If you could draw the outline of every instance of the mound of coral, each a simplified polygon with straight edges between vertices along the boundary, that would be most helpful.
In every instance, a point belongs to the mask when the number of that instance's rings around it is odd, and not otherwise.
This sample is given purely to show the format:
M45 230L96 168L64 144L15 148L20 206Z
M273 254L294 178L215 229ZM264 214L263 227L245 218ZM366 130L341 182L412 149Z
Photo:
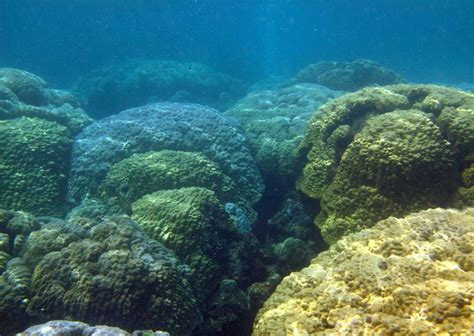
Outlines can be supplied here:
M368 86L377 85L386 85L403 83L404 79L401 75L372 61L364 59L359 59L351 62L331 62L325 61L310 65L300 71L291 81L292 84L297 83L316 83L325 86L334 90L351 91L355 91Z
M205 156L209 161L196 162L205 158L191 157L187 165L167 171L170 174L190 174L184 170L200 164L202 172L214 170L218 174L217 167L226 175L231 178L235 186L235 194L250 206L258 201L264 189L262 178L246 144L245 137L236 125L224 117L217 110L199 105L174 103L159 103L124 111L116 115L98 121L87 127L77 136L74 144L69 191L70 196L77 201L89 195L97 195L99 187L106 177L111 166L138 153L167 150L196 152ZM123 166L129 166L131 161L114 168L111 173ZM181 159L177 157L173 159L166 159L170 162ZM210 164L215 166L204 167L203 164ZM142 168L149 171L152 167ZM184 160L186 154L180 154ZM225 179L224 174L220 178Z
M225 115L238 119L245 131L251 150L262 173L271 182L273 178L293 175L296 163L295 151L304 135L306 127L314 111L321 105L329 100L340 96L342 92L334 91L320 85L304 83L272 90L264 90L252 92L242 99L234 106L225 112Z
M344 237L327 251L314 258L310 266L285 278L259 312L253 330L253 335L309 335L332 334L343 335L374 334L460 334L473 334L474 316L471 309L474 296L474 207L463 211L438 209L427 210L398 219L392 217L380 222L372 228Z
M69 92L63 90L49 89L46 81L39 77L26 71L12 68L0 68L0 119L10 119L24 116L29 117L34 117L56 122L68 128L73 135L77 133L92 121L80 107L78 100Z
M37 215L63 215L66 209L65 200L70 157L73 141L72 137L92 121L80 107L78 101L68 92L60 90L49 89L46 82L41 78L26 71L10 68L0 68L0 207L15 210L29 211Z
M326 241L332 243L345 234L366 228L391 215L402 215L430 207L454 205L473 205L472 184L468 176L474 157L474 95L442 87L419 85L398 85L379 88L368 88L332 101L321 107L310 122L306 136L300 146L301 154L306 157L303 173L298 182L298 187L305 193L320 202L321 210L315 221ZM463 171L467 178L462 182Z
M136 154L113 165L109 170L105 178L99 187L100 198L107 199L113 197L119 198L121 204L125 203L129 205L143 196L161 190L177 189L184 187L204 187L215 191L223 201L231 200L236 187L232 179L223 173L219 166L200 153L166 150L156 152L149 152Z
M227 108L237 99L245 94L245 86L241 81L230 76L216 71L211 68L199 63L182 63L174 61L158 60L153 61L147 60L131 60L127 62L97 69L84 76L77 84L76 90L83 99L87 110L91 112L93 116L99 118L115 114L125 109L143 105L147 103L159 101L189 102L202 104L221 109Z
M201 288L214 290L217 284L211 283L220 278L229 255L229 250L233 240L237 240L235 227L214 192L204 188L193 187L161 191L147 195L133 203L132 209L133 217L150 237L159 241L172 250L187 264L193 269L199 279Z
M51 218L41 223L40 229L34 217L21 213L1 212L0 231L19 244L18 248L5 246L2 252L5 258L0 279L2 295L0 301L0 331L8 333L19 327L16 323L31 320L70 319L96 324L106 323L132 330L141 328L167 330L177 335L188 335L202 322L201 310L195 298L195 293L187 266L180 264L172 252L159 243L146 237L136 223L124 216L99 222L83 217L72 217L69 222Z
M189 266L194 277L199 292L197 296L204 305L205 316L209 321L202 326L220 331L224 325L237 319L242 312L248 312L249 304L247 294L243 290L247 288L246 280L255 270L247 269L258 260L246 261L242 255L245 249L245 254L253 253L253 258L258 258L258 252L250 252L256 248L252 246L252 235L239 233L233 222L214 192L204 188L193 187L160 191L145 196L132 204L132 217L144 230L148 236L161 242L167 247L173 250L180 259ZM236 301L231 306L230 301Z
M37 215L62 215L65 211L64 201L66 193L68 166L72 144L71 134L67 128L57 123L35 118L22 117L14 119L0 121L0 207L16 210L30 211Z

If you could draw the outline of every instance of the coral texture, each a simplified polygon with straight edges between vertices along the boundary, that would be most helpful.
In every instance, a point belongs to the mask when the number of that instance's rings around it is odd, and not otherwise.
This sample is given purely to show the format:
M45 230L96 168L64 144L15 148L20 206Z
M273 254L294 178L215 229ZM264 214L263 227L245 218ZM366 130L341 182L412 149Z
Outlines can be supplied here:
M116 115L100 120L85 128L77 137L74 145L69 192L73 199L78 201L88 194L96 194L98 188L112 165L135 154L151 151L172 150L200 152L217 165L223 173L231 178L236 186L236 193L250 205L254 204L259 200L264 188L262 179L257 167L246 145L245 138L239 129L216 110L199 105L172 103L160 103L124 111Z
M132 208L133 213L132 218L137 221L147 234L152 238L162 242L165 246L173 250L186 264L190 265L198 280L199 286L205 296L217 287L217 283L224 273L224 268L232 240L236 238L237 232L230 218L214 192L204 188L191 187L172 190L159 191L153 194L147 195L133 203Z
M235 185L231 178L225 175L218 166L203 155L198 153L166 150L158 152L151 152L136 154L113 165L109 170L98 190L103 198L118 197L120 201L130 204L145 195L161 190L177 189L184 187L204 187L216 192L223 201L232 200Z
M398 334L403 335L426 334L450 334L465 335L473 333L474 319L472 303L474 296L474 207L463 211L440 209L427 210L398 219L392 217L380 222L372 228L344 237L327 251L314 258L310 266L285 278L259 312L254 325L253 336L306 335L323 335Z
M22 259L18 258L23 247L27 236L33 231L39 229L39 224L33 216L23 212L19 212L0 210L0 332L8 332L23 327L28 320L28 316L26 310L30 291L31 271Z
M69 130L55 122L34 118L23 117L15 119L0 121L0 207L8 209L28 211L38 215L63 215L65 208L64 200L66 192L68 169L72 140Z
M70 93L66 91L47 88L47 83L41 78L33 74L22 70L9 68L0 68L0 119L8 119L17 118L22 116L31 117L35 117L56 122L68 128L73 134L77 134L78 132L92 121L80 107L78 100Z
M300 153L306 156L306 164L297 185L300 190L319 201L322 209L315 221L326 241L332 243L345 234L363 229L390 215L401 215L430 207L456 205L450 199L461 185L461 174L474 152L474 96L460 91L435 86L415 85L398 85L379 88L368 88L339 98L321 107L310 122L306 136L300 147ZM463 197L461 203L474 205L474 199Z
M100 324L105 323L132 330L141 328L167 330L177 335L189 335L201 321L201 316L186 274L172 253L160 244L145 237L135 223L126 218L118 218L82 228L70 223L44 225L41 230L33 232L27 240L23 258L34 271L31 280L31 300L28 305L28 312L43 319L77 319L89 323Z
M295 151L303 137L307 125L315 109L329 100L340 96L342 92L331 90L320 85L304 83L273 90L266 90L251 92L234 106L223 114L238 119L244 129L252 152L263 175L269 177L269 181L276 176L282 176L293 175L296 162Z

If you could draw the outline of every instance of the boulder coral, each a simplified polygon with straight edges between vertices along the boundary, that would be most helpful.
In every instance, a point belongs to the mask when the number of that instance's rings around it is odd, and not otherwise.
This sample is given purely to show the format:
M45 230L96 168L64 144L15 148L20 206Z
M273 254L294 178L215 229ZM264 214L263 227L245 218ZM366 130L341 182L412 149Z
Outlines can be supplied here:
M462 171L467 168L474 152L474 95L442 87L422 85L397 85L380 88L368 88L342 97L323 105L310 122L306 135L300 146L300 154L306 158L303 172L297 183L297 187L309 196L320 202L321 210L315 221L326 241L332 244L343 235L369 227L382 219L392 215L402 215L430 207L454 205L452 197L462 185ZM466 205L474 205L474 199L463 196L462 203Z
M233 240L237 240L237 231L226 211L214 192L204 188L191 187L172 190L159 191L145 196L132 204L132 216L150 237L159 241L172 250L187 264L191 267L205 296L217 286L219 279L223 276L225 263L229 258L229 249Z
M38 76L23 70L11 68L0 68L0 84L13 92L19 100L24 101L25 103L38 106L43 105L47 102L47 96L45 90L47 82Z
M246 88L243 82L228 75L218 72L207 66L197 63L183 63L175 61L159 60L140 60L136 59L121 63L96 69L82 77L76 85L76 90L81 97L87 109L93 116L100 118L114 114L129 108L143 105L152 102L165 101L197 103L221 109L225 109L237 99L244 95Z
M239 128L215 109L193 104L159 103L128 110L96 122L87 127L77 136L74 144L69 191L70 198L78 202L90 195L97 195L99 186L103 181L112 165L130 157L134 154L163 150L188 151L199 153L219 167L222 173L230 177L235 185L235 194L251 206L259 200L264 188L262 178L246 143L246 139Z
M317 84L302 83L287 87L270 90L261 90L252 92L237 102L233 107L226 111L224 115L235 118L239 121L245 132L251 150L256 160L258 166L268 183L272 183L277 177L282 178L289 176L293 176L297 162L295 155L295 151L303 137L307 125L315 109L330 100L340 96L342 92L332 90Z
M372 61L365 59L359 59L351 62L331 62L325 61L310 65L301 70L290 82L291 84L300 83L316 83L325 86L334 90L351 91L355 91L368 86L377 85L387 85L403 83L404 79L401 75Z
M77 134L78 132L92 121L82 109L78 100L70 93L66 91L48 88L47 82L38 76L23 70L8 68L0 68L0 119L9 119L23 117L34 117L56 122L68 128L73 135Z
M380 222L370 229L346 236L312 260L311 265L286 277L260 310L254 322L253 336L314 335L398 334L402 335L425 334L450 334L465 335L473 333L474 317L472 310L472 301L474 297L474 208L459 210L437 208L415 213L403 218L391 217Z
M31 278L31 297L27 307L29 315L41 320L58 319L74 319L96 324L112 324L124 329L133 330L141 328L166 330L176 335L188 335L201 323L202 317L194 295L193 289L188 281L189 271L179 263L173 253L158 242L148 239L134 222L123 216L83 227L70 223L57 223L45 224L41 230L33 232L27 240L22 258L33 272Z
M0 207L7 209L29 211L36 215L63 215L65 210L65 200L70 154L72 147L72 138L68 129L58 123L36 118L21 117L21 118L0 121L0 191Z
M199 187L184 188L158 191L144 196L132 204L132 217L151 238L155 239L174 251L181 261L190 267L193 277L193 282L198 290L196 296L201 305L205 321L200 326L199 332L203 334L211 334L237 323L249 313L249 299L246 291L258 273L264 273L259 264L261 258L258 243L251 233L239 231L214 191Z
M161 190L178 189L184 187L205 187L217 193L222 201L228 201L232 199L236 187L232 179L223 173L219 166L200 153L164 150L157 152L149 152L136 154L113 165L109 170L99 189L100 196L105 199L116 197L123 203L130 205L143 196Z
M116 327L106 326L102 325L98 326L91 326L85 323L77 321L57 320L49 321L43 324L35 325L30 327L17 335L20 336L50 336L63 335L88 336L92 335L96 336L101 335L126 336L138 336L142 335L147 336L170 336L169 332L146 330L148 331L138 330L131 333Z

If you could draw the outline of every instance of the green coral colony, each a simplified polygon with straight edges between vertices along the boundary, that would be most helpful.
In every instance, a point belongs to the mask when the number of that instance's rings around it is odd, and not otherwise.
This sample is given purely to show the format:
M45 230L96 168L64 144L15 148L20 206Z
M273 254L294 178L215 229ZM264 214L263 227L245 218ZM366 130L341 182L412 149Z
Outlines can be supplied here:
M474 94L434 85L405 84L402 76L371 61L359 60L347 63L327 62L311 65L278 87L253 90L244 97L245 83L199 64L167 61L134 61L94 71L80 80L76 88L79 99L67 91L50 89L44 80L28 71L0 68L0 190L0 276L0 333L12 334L42 322L48 330L96 330L91 325L105 324L117 327L103 330L161 330L176 335L251 334L257 335L388 334L470 334L473 325L474 261ZM88 108L103 120L92 121L80 106ZM163 102L143 105L159 93ZM43 327L37 325L24 332L28 336ZM191 66L197 70L192 77L185 70ZM195 103L221 108L222 112ZM117 114L116 108L131 108Z

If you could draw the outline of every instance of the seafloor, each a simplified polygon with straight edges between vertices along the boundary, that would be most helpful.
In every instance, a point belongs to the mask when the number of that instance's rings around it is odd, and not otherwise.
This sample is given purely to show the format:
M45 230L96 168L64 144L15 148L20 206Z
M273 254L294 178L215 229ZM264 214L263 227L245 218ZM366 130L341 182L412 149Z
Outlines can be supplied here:
M350 62L322 62L310 65L289 78L248 83L201 64L159 60L134 60L94 70L80 78L71 90L52 89L44 79L21 69L0 68L0 301L0 335L188 335L474 335L474 95L468 86L450 88L437 85L410 84L399 74L367 59Z

